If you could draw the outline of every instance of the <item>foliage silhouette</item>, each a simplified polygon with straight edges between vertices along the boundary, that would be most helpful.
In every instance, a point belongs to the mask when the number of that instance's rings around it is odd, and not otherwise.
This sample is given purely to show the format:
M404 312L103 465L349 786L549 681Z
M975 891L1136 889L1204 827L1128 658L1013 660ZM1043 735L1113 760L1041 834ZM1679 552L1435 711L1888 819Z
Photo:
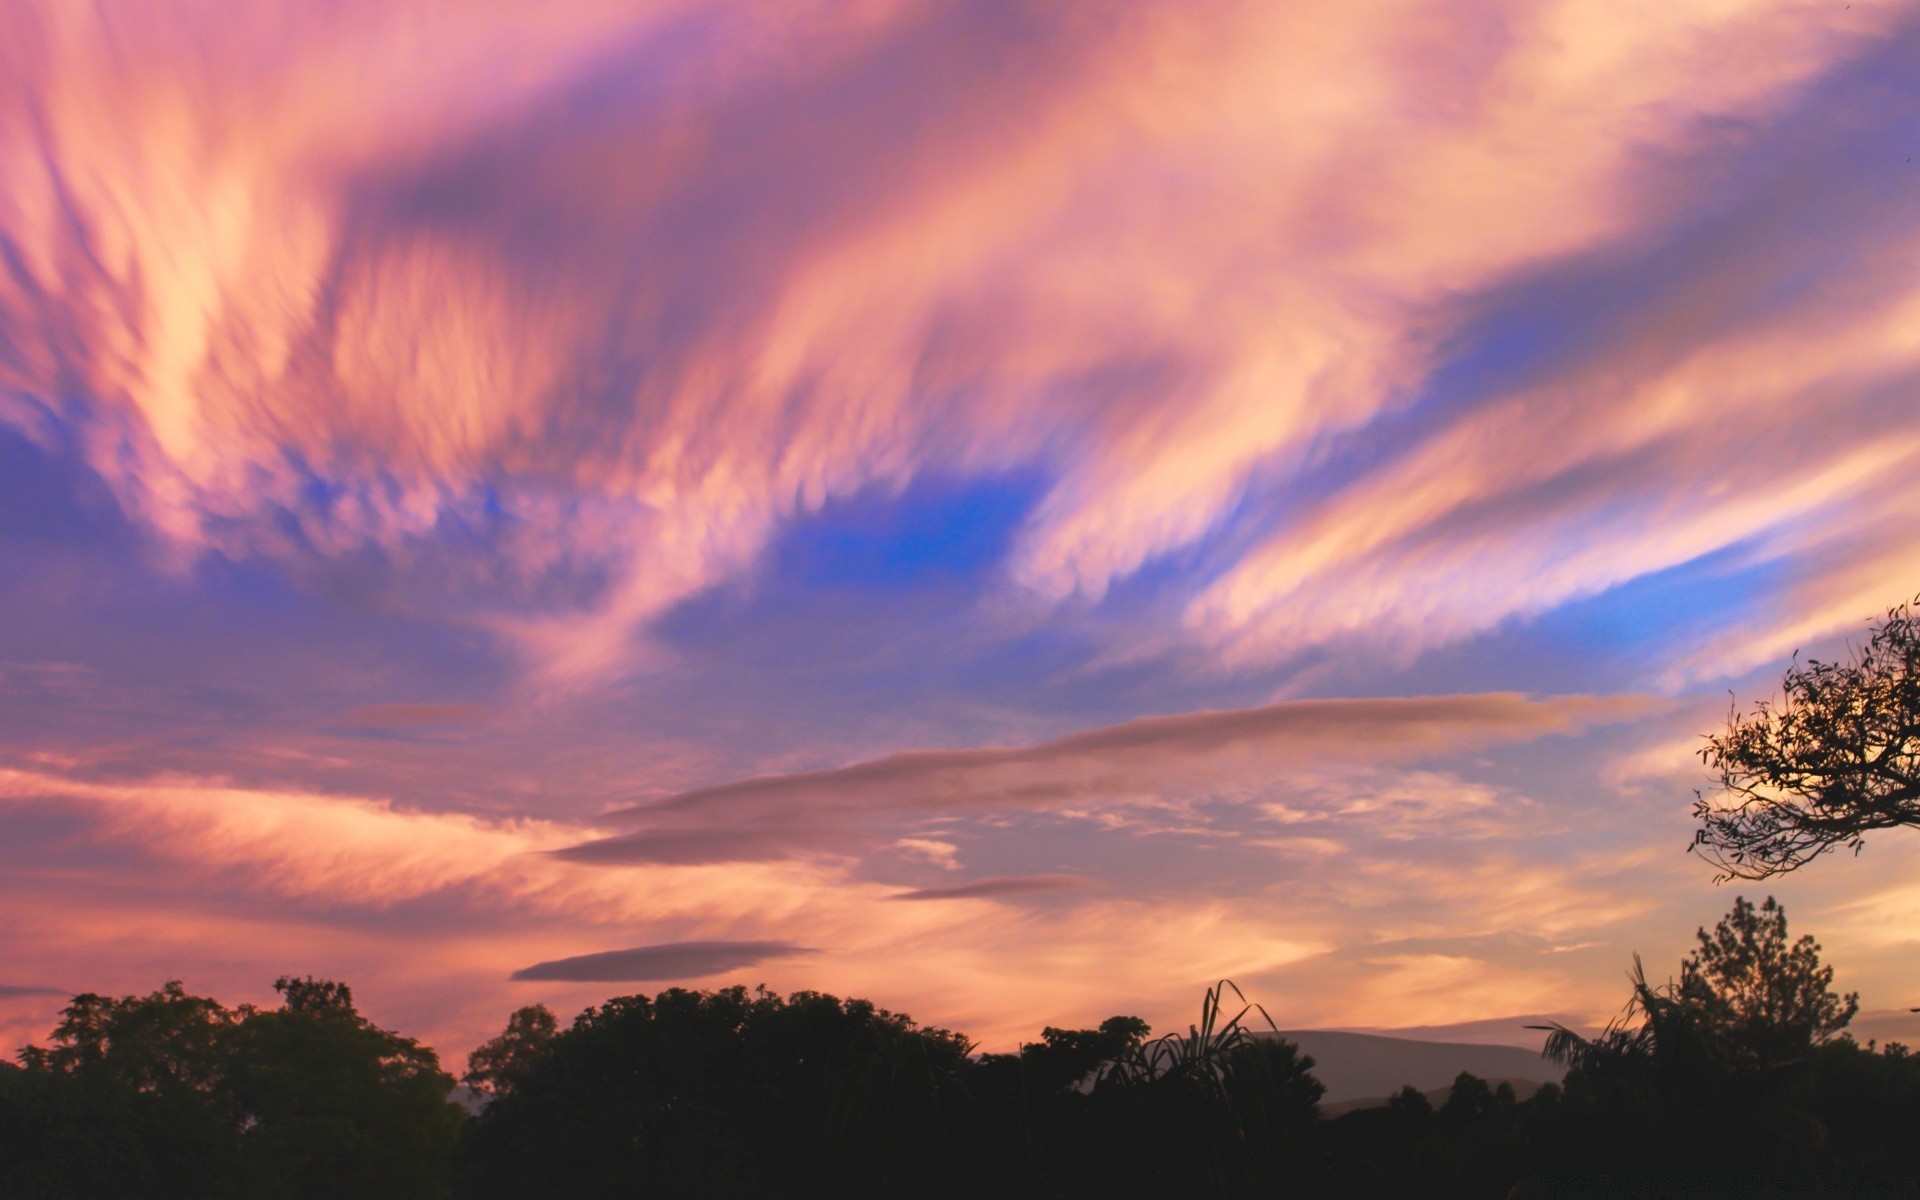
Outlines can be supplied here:
M1132 1145L1172 1144L1180 1151L1145 1165L1133 1161L1128 1176L1112 1181L1114 1186L1147 1182L1163 1194L1199 1188L1199 1194L1228 1195L1271 1190L1298 1179L1324 1087L1310 1072L1314 1062L1280 1037L1265 1009L1248 1001L1236 985L1224 979L1205 992L1199 1020L1183 1034L1172 1033L1137 1044L1098 1071L1092 1097L1111 1134ZM1247 1024L1254 1012L1266 1023L1269 1036L1257 1035ZM1229 990L1237 1000L1237 1012L1223 1020Z
M1861 1156L1852 1125L1832 1121L1833 1107L1820 1102L1828 1072L1855 1066L1848 1057L1861 1052L1841 1031L1857 1009L1857 996L1833 993L1831 968L1822 966L1812 937L1789 942L1785 912L1771 897L1759 908L1741 897L1712 932L1697 931L1698 948L1682 961L1679 979L1652 985L1637 956L1631 977L1632 994L1623 1016L1590 1040L1562 1027L1551 1027L1545 1053L1567 1065L1565 1124L1559 1132L1562 1154L1591 1156L1607 1145L1621 1166L1652 1170L1696 1169L1707 1151L1746 1170L1803 1171L1830 1169ZM1891 1087L1913 1077L1903 1058L1884 1074Z
M1061 1147L1061 1155L1071 1166L1056 1173L1057 1180L1086 1189L1068 1194L1160 1194L1231 1195L1270 1190L1299 1174L1323 1087L1310 1073L1311 1063L1290 1042L1256 1038L1245 1022L1256 1010L1230 981L1223 981L1205 993L1200 1018L1183 1033L1138 1041L1097 1071L1090 1094L1076 1108L1081 1121L1080 1133ZM1223 1020L1229 989L1239 1001L1238 1012Z
M515 1010L502 1034L484 1043L469 1055L468 1068L461 1081L475 1091L489 1097L507 1094L548 1050L558 1031L555 1015L545 1005L534 1005Z
M1694 814L1701 823L1692 847L1729 877L1759 879L1796 869L1841 844L1860 850L1865 833L1884 828L1920 825L1920 616L1913 610L1917 600L1894 607L1871 630L1868 641L1843 662L1795 661L1784 675L1781 701L1760 701L1750 713L1731 712L1725 732L1709 738L1700 755L1719 785L1716 794L1698 798Z
M1235 1052L1251 1044L1253 1035L1244 1022L1256 1010L1271 1030L1278 1032L1264 1008L1249 1003L1233 982L1222 980L1205 993L1199 1022L1189 1026L1186 1035L1171 1033L1150 1041L1141 1041L1105 1066L1099 1077L1102 1082L1136 1085L1177 1080L1223 1096L1228 1060ZM1241 1005L1238 1012L1222 1024L1226 990L1231 989Z
M448 1099L454 1081L440 1068L435 1052L410 1039L378 1028L354 1010L350 991L342 983L283 979L275 984L286 1000L280 1009L247 1011L234 1028L228 1060L229 1086L243 1117L249 1184L260 1194L295 1200L325 1200L332 1197L414 1197L446 1194L446 1163L458 1140L465 1114Z
M449 1195L449 1167L463 1116L446 1098L453 1082L419 1043L377 1028L356 1013L346 986L309 978L278 981L285 1003L279 1009L228 1008L170 982L149 995L112 998L83 993L67 1006L48 1046L21 1051L21 1066L0 1076L0 1195L59 1197L439 1197Z
M1818 943L1809 935L1790 943L1785 911L1772 896L1758 909L1743 897L1738 898L1710 935L1704 928L1695 932L1699 947L1683 960L1678 981L1659 986L1650 985L1637 955L1631 977L1633 991L1624 1016L1591 1041L1562 1026L1549 1026L1545 1054L1570 1067L1631 1060L1656 1063L1680 1073L1785 1067L1804 1061L1814 1046L1827 1042L1848 1024L1858 1008L1857 992L1841 996L1832 991L1833 969L1820 963Z
M46 1047L23 1051L19 1067L0 1065L0 1196L25 1198L490 1197L997 1197L1063 1200L1143 1196L1506 1196L1529 1178L1624 1172L1799 1172L1812 1181L1861 1172L1920 1178L1920 1153L1908 1135L1920 1115L1920 1060L1899 1046L1861 1047L1843 1033L1857 1000L1838 994L1811 938L1791 940L1778 903L1740 900L1663 984L1651 984L1636 958L1626 1013L1595 1038L1549 1027L1548 1051L1569 1066L1564 1088L1546 1085L1523 1102L1511 1084L1462 1074L1438 1103L1409 1086L1380 1106L1323 1118L1314 1067L1230 981L1208 990L1195 1023L1160 1039L1137 1017L1115 1016L1090 1029L1049 1027L1015 1053L974 1055L966 1038L851 999L733 988L614 997L564 1026L540 1005L514 1011L501 1035L472 1052L465 1077L487 1103L470 1119L446 1098L452 1083L425 1046L367 1023L344 984L282 978L277 1009L228 1008L172 983L145 997L75 996Z
M1833 968L1820 963L1818 943L1809 935L1790 943L1785 910L1770 895L1758 910L1742 896L1711 933L1698 930L1699 948L1683 961L1678 989L1685 1001L1700 1006L1740 1051L1764 1065L1802 1059L1810 1048L1839 1034L1858 1011L1858 993L1839 995L1832 990Z
M473 1196L657 1194L679 1196L924 1194L926 1164L939 1162L969 1043L948 1031L925 1028L866 1003L806 992L787 997L736 987L709 993L670 989L655 997L623 996L586 1011L510 1074L511 1083L470 1126L459 1167L462 1193ZM491 1054L474 1071L491 1070Z

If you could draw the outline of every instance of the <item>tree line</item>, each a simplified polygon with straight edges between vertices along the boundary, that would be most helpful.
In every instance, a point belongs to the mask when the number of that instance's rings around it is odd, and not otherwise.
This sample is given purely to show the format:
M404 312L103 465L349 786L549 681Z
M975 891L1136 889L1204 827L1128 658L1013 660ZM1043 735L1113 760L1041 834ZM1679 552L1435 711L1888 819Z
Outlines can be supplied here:
M1410 1086L1381 1106L1325 1117L1311 1057L1254 1027L1263 1014L1227 983L1209 991L1194 1025L1158 1039L1141 1019L1118 1015L1091 1029L1049 1028L1011 1054L977 1054L968 1038L853 999L739 987L615 997L564 1025L544 1006L525 1007L473 1054L458 1082L427 1046L366 1020L345 983L282 977L277 1007L227 1006L170 982L146 996L75 996L47 1041L0 1065L0 1198L38 1200L624 1197L961 1197L1552 1195L1624 1173L1793 1178L1828 1189L1841 1177L1920 1192L1920 1055L1847 1036L1858 997L1836 993L1813 938L1790 939L1783 908L1741 900L1663 983L1650 979L1636 957L1623 1016L1596 1035L1546 1027L1545 1052L1566 1074L1522 1102L1510 1088L1462 1075L1438 1106ZM1920 621L1900 605L1846 662L1793 664L1780 699L1734 715L1702 753L1720 791L1699 799L1697 849L1730 876L1759 878L1792 870L1875 829L1920 823Z
M1544 1051L1567 1071L1523 1102L1510 1087L1462 1075L1438 1105L1410 1085L1383 1105L1323 1117L1313 1059L1257 1026L1264 1015L1227 983L1208 992L1196 1023L1160 1039L1138 1018L1118 1015L1090 1029L1049 1028L1013 1053L979 1054L965 1037L853 999L737 987L615 997L562 1024L543 1006L524 1007L467 1059L465 1104L431 1048L368 1022L343 983L282 978L278 1008L227 1007L170 983L145 996L75 996L48 1041L0 1070L0 1196L22 1200L311 1198L952 1197L1547 1195L1562 1181L1624 1173L1920 1180L1920 1058L1899 1045L1860 1044L1844 1034L1858 997L1836 993L1813 938L1790 939L1784 910L1770 898L1758 907L1742 898L1665 983L1651 983L1637 961L1623 1017L1595 1036L1549 1027Z

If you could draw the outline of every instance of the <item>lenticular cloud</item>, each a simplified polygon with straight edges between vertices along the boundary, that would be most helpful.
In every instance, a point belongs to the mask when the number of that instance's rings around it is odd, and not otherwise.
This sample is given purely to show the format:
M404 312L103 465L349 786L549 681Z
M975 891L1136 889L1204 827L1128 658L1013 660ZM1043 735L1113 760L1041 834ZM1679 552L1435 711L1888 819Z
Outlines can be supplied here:
M524 981L625 982L695 979L755 965L768 960L812 952L784 941L698 941L662 944L582 955L539 963L515 972L511 978Z

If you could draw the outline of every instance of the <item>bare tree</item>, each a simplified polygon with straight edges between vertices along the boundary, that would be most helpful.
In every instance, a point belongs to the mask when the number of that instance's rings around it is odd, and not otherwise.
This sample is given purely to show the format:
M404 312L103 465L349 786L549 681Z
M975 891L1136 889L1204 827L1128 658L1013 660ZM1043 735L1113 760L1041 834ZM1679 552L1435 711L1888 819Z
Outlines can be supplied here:
M1839 845L1859 849L1868 830L1920 825L1920 623L1919 598L1893 608L1872 628L1868 641L1842 662L1795 661L1785 674L1781 700L1759 702L1750 713L1731 712L1725 733L1709 737L1700 757L1719 783L1716 793L1699 796L1694 813L1701 823L1691 847L1731 878L1761 879L1795 869Z

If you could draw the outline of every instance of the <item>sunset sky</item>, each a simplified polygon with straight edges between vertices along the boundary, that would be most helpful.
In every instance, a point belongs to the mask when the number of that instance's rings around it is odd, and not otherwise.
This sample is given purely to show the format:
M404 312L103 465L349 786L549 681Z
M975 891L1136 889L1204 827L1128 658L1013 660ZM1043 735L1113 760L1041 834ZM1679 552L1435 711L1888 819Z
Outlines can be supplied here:
M1794 651L1833 655L1920 577L1920 0L1313 0L1096 4L892 0L330 0L108 4L0 3L0 1049L45 1035L66 994L145 991L172 977L229 1002L265 1000L285 972L346 979L370 1016L460 1057L523 1003L570 1013L615 993L743 982L857 995L1005 1048L1040 1029L1135 1012L1165 1030L1229 976L1281 1023L1525 1039L1524 1017L1601 1021L1620 1008L1634 951L1661 975L1740 892L1779 895L1884 1035L1920 997L1920 835L1894 831L1772 884L1724 886L1687 850L1701 736L1771 689Z

